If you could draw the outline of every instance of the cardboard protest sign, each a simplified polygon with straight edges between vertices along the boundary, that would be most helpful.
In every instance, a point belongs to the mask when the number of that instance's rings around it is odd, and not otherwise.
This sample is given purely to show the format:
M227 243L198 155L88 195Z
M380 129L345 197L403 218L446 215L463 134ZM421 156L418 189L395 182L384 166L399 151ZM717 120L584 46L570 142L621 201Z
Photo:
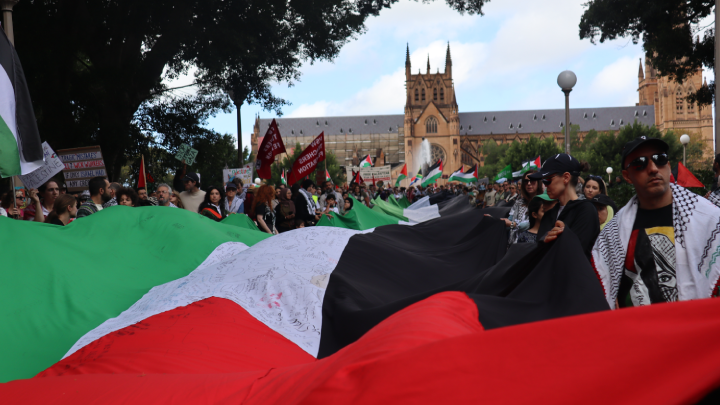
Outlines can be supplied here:
M64 167L63 162L59 159L57 155L48 144L46 141L42 145L44 157L44 162L43 166L25 175L20 175L19 177L24 185L29 189L33 189L37 188L49 180L58 173L62 171Z
M249 164L242 168L226 169L223 170L223 182L226 183L231 181L235 178L240 178L244 184L248 184L252 183L253 165Z
M78 148L59 150L57 152L61 161L64 163L64 172L65 182L69 192L73 192L82 191L88 189L88 182L91 178L99 176L107 176L101 150L99 146L90 146Z
M373 183L373 176L376 182L382 180L386 184L390 184L391 180L391 165L385 165L387 166L366 167L346 166L346 177L349 183L353 178L353 173L359 172L365 184L370 185Z
M175 157L178 160L182 161L184 160L186 164L195 164L195 159L198 153L198 150L194 149L187 144L182 143L178 149L178 152Z

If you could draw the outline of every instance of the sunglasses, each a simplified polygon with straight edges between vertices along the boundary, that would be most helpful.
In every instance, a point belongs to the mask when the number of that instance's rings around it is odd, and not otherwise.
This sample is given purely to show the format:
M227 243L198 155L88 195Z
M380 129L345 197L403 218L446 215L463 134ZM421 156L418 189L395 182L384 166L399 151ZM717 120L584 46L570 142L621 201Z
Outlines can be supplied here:
M547 177L542 179L542 183L546 186L549 186L552 182L552 180L558 175L553 175L549 177Z
M16 196L16 199L21 200L25 200L25 197L20 196Z
M630 162L625 168L626 169L633 167L636 171L640 171L645 170L651 159L657 168L662 167L668 164L669 158L665 152L660 154L656 154L648 157L645 156L639 157Z

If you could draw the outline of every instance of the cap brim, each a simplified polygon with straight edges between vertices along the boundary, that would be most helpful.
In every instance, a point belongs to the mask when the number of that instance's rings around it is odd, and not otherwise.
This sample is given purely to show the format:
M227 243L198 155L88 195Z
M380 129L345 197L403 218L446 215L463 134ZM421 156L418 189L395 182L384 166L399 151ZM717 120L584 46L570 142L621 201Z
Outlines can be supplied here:
M644 141L636 145L630 149L625 153L622 158L622 169L625 170L625 159L635 150L641 146L650 144L654 144L658 146L666 152L669 151L669 145L661 139L657 138L652 138Z

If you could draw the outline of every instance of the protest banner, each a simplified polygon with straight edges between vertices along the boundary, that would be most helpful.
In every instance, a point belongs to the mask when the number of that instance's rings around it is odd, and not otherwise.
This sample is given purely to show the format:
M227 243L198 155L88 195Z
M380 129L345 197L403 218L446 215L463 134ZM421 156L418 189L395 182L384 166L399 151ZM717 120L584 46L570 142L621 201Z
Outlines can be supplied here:
M47 143L44 141L42 145L44 157L44 162L43 166L25 175L21 175L19 176L24 186L30 189L37 188L49 180L58 173L62 171L64 167L63 162L59 159L57 155Z
M184 143L179 146L178 151L175 157L177 160L182 161L184 160L186 164L191 165L195 163L195 160L198 153L198 150L192 148L190 145Z
M226 183L231 181L235 178L240 178L245 185L252 183L253 165L249 164L241 168L227 169L223 169L223 182Z
M291 186L301 179L311 174L315 169L319 162L325 161L325 153L324 132L321 132L301 154L293 164L288 180L288 185Z
M91 178L99 176L107 176L101 150L99 146L90 146L86 147L58 150L57 153L64 166L64 176L66 185L69 192L83 191L88 189L88 182Z
M382 180L386 184L390 184L391 180L391 165L385 165L387 166L366 167L346 166L346 177L350 182L353 177L353 172L359 172L365 184L370 185L373 183L373 176L376 182Z
M259 178L268 179L271 177L271 165L273 162L276 155L286 152L276 121L273 119L266 133L258 150L255 168ZM324 157L324 143L323 145L323 159Z

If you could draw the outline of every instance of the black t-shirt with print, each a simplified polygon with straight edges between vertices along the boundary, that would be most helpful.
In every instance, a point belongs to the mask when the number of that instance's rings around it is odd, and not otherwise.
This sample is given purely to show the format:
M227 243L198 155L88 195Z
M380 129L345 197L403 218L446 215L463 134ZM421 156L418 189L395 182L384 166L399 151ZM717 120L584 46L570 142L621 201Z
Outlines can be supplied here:
M275 212L268 207L266 203L258 203L255 209L255 213L256 217L261 215L263 220L267 226L271 231L275 229ZM260 231L261 230L265 231L261 227Z
M625 307L647 305L653 303L677 301L678 297L676 270L675 241L673 222L673 207L671 203L665 207L651 210L638 209L629 244L618 296L619 307Z

